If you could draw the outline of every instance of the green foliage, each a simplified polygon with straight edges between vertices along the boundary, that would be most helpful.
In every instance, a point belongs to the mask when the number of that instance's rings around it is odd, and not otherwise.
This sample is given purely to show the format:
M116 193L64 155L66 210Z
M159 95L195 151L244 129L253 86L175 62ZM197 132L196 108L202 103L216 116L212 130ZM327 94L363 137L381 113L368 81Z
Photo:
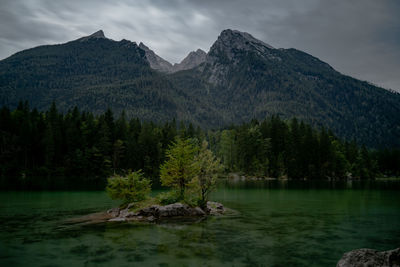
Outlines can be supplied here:
M226 132L232 134L229 139L233 147L232 151L237 151L230 165L235 167L227 171L237 171L259 177L286 177L292 179L345 179L349 177L357 179L372 179L378 175L377 171L379 159L376 153L360 147L354 142L350 143L342 141L325 129L318 130L294 119L288 123L282 120L277 116L272 116L262 122L255 121L237 126L232 126L229 130L225 130L219 135L212 135L212 142L220 145L218 150L221 155L226 155L229 150L225 149L227 141Z
M199 200L199 206L203 208L205 207L208 200L209 195L215 188L217 181L218 176L221 174L224 168L219 159L218 159L213 155L212 151L208 149L208 141L203 141L199 152L195 159L196 165L198 166L198 170L197 174L191 184L197 184L198 190L200 195Z
M163 192L157 195L157 199L160 204L165 205L172 204L177 202L180 200L180 196L178 191L176 190L169 190L171 191Z
M185 190L188 184L196 175L198 171L198 167L195 162L194 159L195 154L198 150L197 146L193 145L190 139L183 139L179 137L176 140L169 148L166 152L166 161L161 165L160 170L160 177L162 185L174 188L179 191L179 198L184 200Z
M199 151L197 147L191 143L191 139L184 139L178 138L167 151L167 160L161 167L160 175L162 184L166 186L171 186L174 190L162 194L158 197L161 204L169 204L178 201L182 201L191 206L201 205L199 207L205 207L210 193L215 189L218 175L223 171L223 167L220 162L208 148L208 143L204 140Z
M223 130L221 133L219 148L218 154L219 154L224 164L228 169L233 170L236 156L236 154L235 147L236 149L235 140L235 134L234 130Z
M129 172L126 176L115 175L107 179L108 183L106 189L108 194L112 199L116 199L121 200L125 203L130 203L139 202L145 200L148 196L151 191L151 184L150 180L143 177L143 174L140 170L135 172Z
M15 110L4 107L0 108L0 188L26 189L104 189L107 177L114 173L119 174L127 170L143 170L144 176L150 178L154 186L160 186L160 166L171 160L166 166L177 169L178 158L171 156L178 151L189 166L193 165L190 172L185 171L183 185L188 186L197 172L195 165L197 140L207 139L211 151L223 160L226 172L238 172L259 177L287 177L291 179L345 179L349 177L357 179L373 179L378 175L400 176L400 153L398 149L370 150L365 147L361 147L354 141L348 142L338 138L330 131L323 128L320 130L295 119L288 122L276 116L269 117L262 121L253 121L225 129L205 132L195 127L182 123L179 130L175 120L162 124L143 122L136 118L128 120L123 113L114 119L111 110L98 116L87 112L80 112L76 107L63 114L54 104L47 112L40 112L35 109L30 109L27 102L21 102ZM180 140L187 150L175 151L169 156L165 152L172 149L171 145L179 134L195 135L192 140ZM165 181L179 192L180 186L168 176ZM183 195L188 198L190 187Z

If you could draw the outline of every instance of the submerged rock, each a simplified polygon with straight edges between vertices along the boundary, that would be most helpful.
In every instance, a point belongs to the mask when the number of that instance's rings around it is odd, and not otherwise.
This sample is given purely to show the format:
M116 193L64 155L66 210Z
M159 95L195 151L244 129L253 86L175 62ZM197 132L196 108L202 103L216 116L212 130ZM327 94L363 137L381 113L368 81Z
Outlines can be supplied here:
M132 212L129 208L133 206L128 204L128 207L124 209L117 209L119 208L110 209L107 213L114 217L108 221L125 221L132 220L153 222L164 218L185 217L200 217L208 215L212 215L223 214L225 210L223 204L216 202L207 202L207 206L204 210L199 207L192 207L178 202L164 206L158 205L152 205L148 207L143 208L136 212Z
M400 248L395 249L393 250L380 252L376 250L362 248L364 249L359 249L348 252L344 254L337 264L337 267L346 267L355 266L360 267L375 266L400 266Z
M208 201L206 210L208 214L216 215L219 214L223 214L225 212L225 208L224 207L221 203Z

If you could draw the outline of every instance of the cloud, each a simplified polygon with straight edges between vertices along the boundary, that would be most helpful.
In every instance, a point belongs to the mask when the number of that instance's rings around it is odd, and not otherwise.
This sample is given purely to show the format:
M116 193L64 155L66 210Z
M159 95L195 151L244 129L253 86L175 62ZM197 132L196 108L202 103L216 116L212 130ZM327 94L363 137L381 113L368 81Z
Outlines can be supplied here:
M87 35L102 28L108 38L117 40L126 39L138 42L142 41L161 56L172 62L178 62L189 52L198 48L207 51L223 29L231 28L249 32L254 36L273 46L286 48L293 47L309 53L325 61L341 72L389 88L400 90L400 15L400 2L396 0L337 0L333 2L326 0L253 0L249 1L235 0L134 0L102 0L71 0L67 1L55 0L1 0L0 5L0 58L4 58L20 50L43 44L61 43Z

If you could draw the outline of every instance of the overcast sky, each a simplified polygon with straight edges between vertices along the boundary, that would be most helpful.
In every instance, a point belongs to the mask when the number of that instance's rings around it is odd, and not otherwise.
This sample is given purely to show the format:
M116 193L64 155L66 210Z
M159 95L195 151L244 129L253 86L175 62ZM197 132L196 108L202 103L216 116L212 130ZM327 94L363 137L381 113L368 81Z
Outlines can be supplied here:
M207 51L223 29L229 28L249 32L255 37L277 48L296 48L311 54L328 63L340 72L384 87L400 91L400 0L394 0L216 0L57 0L0 0L0 60L18 51L40 45L62 43L90 34L100 29L105 32L106 37L116 40L127 39L138 43L142 41L158 54L173 63L178 62L191 51L200 48Z

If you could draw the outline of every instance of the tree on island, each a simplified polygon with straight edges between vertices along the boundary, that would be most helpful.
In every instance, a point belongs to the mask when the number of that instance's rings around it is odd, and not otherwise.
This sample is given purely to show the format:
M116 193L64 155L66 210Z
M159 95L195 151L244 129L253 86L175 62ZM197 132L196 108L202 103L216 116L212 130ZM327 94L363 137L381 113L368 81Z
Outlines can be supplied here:
M208 149L208 143L204 140L200 149L199 149L197 145L193 145L190 139L184 139L178 138L175 143L173 143L167 151L167 159L161 167L160 174L162 185L172 187L178 191L178 195L177 200L185 200L188 202L195 203L204 209L208 200L209 195L215 187L218 176L223 170L220 160L213 155L212 151ZM191 189L192 196L184 196L188 188ZM174 197L172 193L170 197Z
M193 179L192 183L199 187L200 198L199 201L199 206L202 208L206 207L209 195L215 188L218 177L223 171L224 168L219 159L215 157L211 150L208 149L208 141L203 141L203 142L198 155L196 156L195 161L198 167L198 172L197 176Z
M185 195L185 190L194 177L198 174L199 168L195 161L195 156L198 150L197 146L192 144L190 139L181 139L179 136L176 140L169 148L166 152L166 160L160 169L160 178L162 186L168 186L178 190L179 194L178 200L183 200Z
M108 195L113 199L118 199L123 200L124 204L140 202L146 199L151 191L151 184L150 180L143 177L143 173L139 170L140 171L130 172L125 176L115 175L109 178L108 179L108 184L106 188Z

